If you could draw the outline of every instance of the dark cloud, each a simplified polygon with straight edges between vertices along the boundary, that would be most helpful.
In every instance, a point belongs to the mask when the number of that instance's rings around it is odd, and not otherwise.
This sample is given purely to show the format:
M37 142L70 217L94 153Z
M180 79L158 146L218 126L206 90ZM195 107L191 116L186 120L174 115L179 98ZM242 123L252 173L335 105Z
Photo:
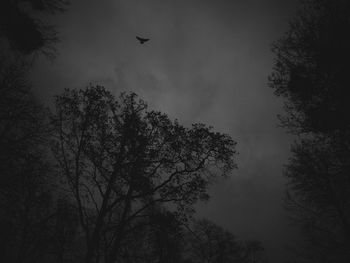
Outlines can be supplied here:
M214 0L146 0L111 1L75 0L67 13L57 18L62 41L59 46L60 54L53 64L41 59L33 73L33 82L40 97L46 100L64 88L83 87L90 82L103 84L117 94L120 90L133 90L146 100L152 108L163 111L187 125L194 122L203 122L213 126L218 130L230 134L239 144L238 170L227 180L220 182L211 189L212 199L207 205L199 205L199 215L208 217L228 228L241 238L256 238L265 242L272 262L277 262L285 257L284 246L293 239L281 202L285 182L282 176L282 166L288 158L290 139L277 125L276 114L282 111L281 103L267 86L267 76L271 72L273 56L270 50L271 42L278 38L286 28L288 16L292 14L295 1L260 0ZM136 34L152 40L141 46L135 38Z

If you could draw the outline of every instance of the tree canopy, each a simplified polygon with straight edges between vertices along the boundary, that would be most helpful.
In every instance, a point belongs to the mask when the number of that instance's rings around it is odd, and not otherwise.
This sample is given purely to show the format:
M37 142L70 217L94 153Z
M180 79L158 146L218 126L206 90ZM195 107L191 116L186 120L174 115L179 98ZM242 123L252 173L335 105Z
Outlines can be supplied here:
M274 70L270 77L270 86L275 90L275 94L286 98L285 108L287 113L282 119L282 123L291 130L298 133L308 132L319 133L326 133L335 130L343 130L349 128L350 118L348 114L349 110L348 98L350 94L348 87L350 83L348 78L350 54L349 46L350 40L348 33L350 26L350 2L342 0L332 1L324 0L320 1L312 0L305 0L302 4L295 18L291 21L289 30L282 38L274 43L273 49L276 55Z
M290 24L290 28L284 36L273 45L276 56L274 70L270 77L270 86L275 90L275 94L284 98L286 114L280 118L283 126L293 133L299 136L292 148L292 156L286 166L285 173L288 180L288 187L285 205L290 210L291 215L302 228L307 245L302 254L307 262L348 262L350 258L349 250L350 242L349 224L350 220L350 194L349 190L350 156L350 131L349 104L349 71L348 63L350 59L349 39L350 25L350 2L341 0L334 1L324 0L320 1L306 0L302 4L297 14Z
M61 174L67 178L67 182L78 208L81 225L85 233L88 250L86 260L90 262L100 248L102 233L109 244L107 262L114 262L121 242L137 219L141 217L145 218L152 214L153 207L158 204L169 206L178 217L184 219L190 214L196 201L208 199L207 187L214 176L227 174L236 167L234 160L236 143L227 135L212 131L212 128L201 124L193 124L191 128L186 128L175 121L171 121L166 115L156 111L148 111L146 103L138 98L134 93L122 94L117 101L112 94L102 87L89 87L84 90L68 90L56 98L56 106L52 119L55 134L54 147L55 155L60 165Z

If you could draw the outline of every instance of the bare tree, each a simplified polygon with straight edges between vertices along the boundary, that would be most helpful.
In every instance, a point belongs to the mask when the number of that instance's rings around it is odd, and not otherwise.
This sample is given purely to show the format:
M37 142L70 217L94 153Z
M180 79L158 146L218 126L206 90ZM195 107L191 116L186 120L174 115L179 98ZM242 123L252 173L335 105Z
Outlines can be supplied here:
M102 254L106 262L115 262L122 242L135 221L140 218L147 218L152 207L158 204L167 204L180 218L184 218L193 211L193 204L198 200L207 198L206 188L215 175L227 175L234 167L235 142L227 135L218 133L202 124L195 124L190 128L183 127L176 121L170 121L166 115L155 111L147 111L147 105L134 94L122 94L117 101L104 87L89 87L84 90L66 90L62 95L57 97L55 111L52 115L52 121L55 132L54 151L58 161L61 174L65 176L79 213L80 223L86 238L86 263L98 261ZM103 235L105 239L104 243L105 249L101 252L101 239Z

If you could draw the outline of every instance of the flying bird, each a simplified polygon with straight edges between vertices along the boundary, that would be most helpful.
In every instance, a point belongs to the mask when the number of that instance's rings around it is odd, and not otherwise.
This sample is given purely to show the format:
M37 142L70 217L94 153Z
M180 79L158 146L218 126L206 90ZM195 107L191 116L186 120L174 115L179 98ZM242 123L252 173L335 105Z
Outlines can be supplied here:
M140 44L144 44L146 42L150 40L148 39L147 39L136 36L136 39L140 41Z

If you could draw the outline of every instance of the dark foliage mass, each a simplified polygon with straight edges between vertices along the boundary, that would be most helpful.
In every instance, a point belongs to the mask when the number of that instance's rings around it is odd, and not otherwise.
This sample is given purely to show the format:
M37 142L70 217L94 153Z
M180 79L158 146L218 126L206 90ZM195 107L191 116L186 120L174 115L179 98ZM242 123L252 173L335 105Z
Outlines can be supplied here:
M184 262L199 263L203 262L222 263L226 262L249 263L266 263L267 261L262 244L258 241L238 241L234 235L221 227L205 219L195 220L192 225L192 229L187 232L186 248L187 254L187 258Z
M306 244L301 254L304 262L349 262L350 255L350 146L349 89L350 85L349 78L350 69L348 65L350 58L350 2L341 0L333 1L324 0L320 1L304 1L298 13L285 36L275 43L274 50L276 54L275 69L270 78L270 85L275 89L276 95L284 97L286 101L285 107L286 115L281 117L282 125L291 132L298 135L299 140L294 145L292 149L293 154L286 168L286 175L289 181L286 203L291 215L302 228Z
M2 0L0 3L0 37L6 39L12 49L18 51L20 54L27 55L38 52L41 52L47 56L51 57L55 56L55 49L54 45L58 40L57 33L54 26L49 24L41 18L40 20L38 15L49 14L53 14L64 11L67 4L67 2L63 0L21 0L17 1L11 0Z
M2 261L7 262L21 262L22 258L29 257L36 257L49 236L46 219L50 217L50 195L45 178L48 171L41 147L44 143L45 138L44 134L42 109L30 94L24 74L25 65L5 65L3 60L0 71L1 95L0 108L0 129L1 134L0 145L0 199L1 209L0 244L4 252Z
M286 106L287 115L282 118L282 123L291 130L297 133L325 133L337 130L343 130L349 127L350 119L349 115L345 113L350 111L348 100L350 93L348 88L350 83L348 75L349 69L348 64L350 57L350 38L348 33L350 26L350 2L345 0L330 1L324 0L319 1L305 0L297 16L291 22L289 31L278 41L273 45L276 56L274 72L270 77L270 84L275 90L276 95L281 96L287 99Z
M66 90L62 95L57 97L55 111L51 117L53 128L53 150L58 161L60 174L67 179L67 185L77 206L81 226L85 235L87 249L86 262L91 262L102 253L107 262L115 262L121 244L130 231L139 224L144 224L156 211L158 206L170 206L172 212L183 221L191 211L194 203L199 199L207 198L206 189L212 177L221 173L224 175L235 167L233 160L235 143L229 136L214 132L203 124L195 124L190 128L185 128L176 121L172 121L163 113L147 110L147 105L134 94L122 94L118 100L102 87L90 87L84 90Z

